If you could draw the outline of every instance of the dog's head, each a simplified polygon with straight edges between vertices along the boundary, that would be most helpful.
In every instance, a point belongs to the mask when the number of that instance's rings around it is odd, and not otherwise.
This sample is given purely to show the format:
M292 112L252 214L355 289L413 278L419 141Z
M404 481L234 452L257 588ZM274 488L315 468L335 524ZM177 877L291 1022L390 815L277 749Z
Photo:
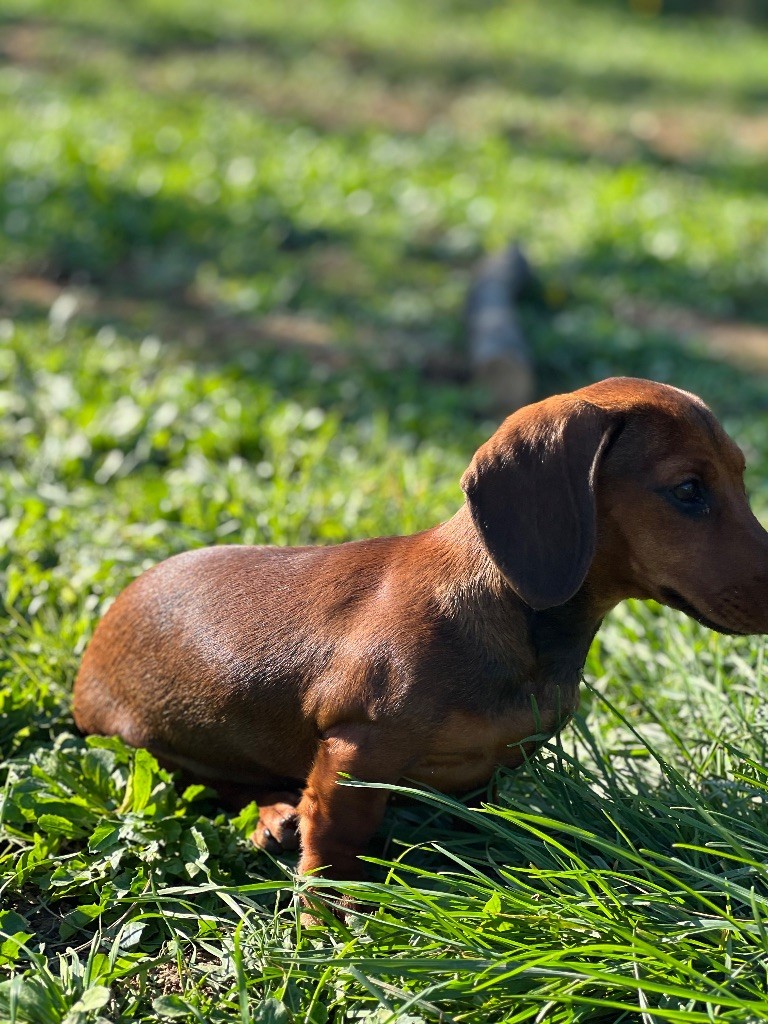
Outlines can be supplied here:
M744 456L703 402L695 396L667 385L631 378L615 378L526 407L509 417L475 456L462 479L473 521L492 560L518 595L535 610L564 604L585 585L601 614L625 597L653 598L683 611L716 630L738 633L768 633L768 536L750 510L743 482Z

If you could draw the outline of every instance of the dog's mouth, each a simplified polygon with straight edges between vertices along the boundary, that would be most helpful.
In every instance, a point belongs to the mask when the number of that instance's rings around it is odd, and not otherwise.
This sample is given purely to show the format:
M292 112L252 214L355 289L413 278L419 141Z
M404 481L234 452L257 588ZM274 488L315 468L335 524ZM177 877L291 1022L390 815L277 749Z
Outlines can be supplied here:
M737 636L744 636L749 634L741 631L725 627L706 616L674 589L667 587L662 587L660 591L663 603L684 613L706 627L724 635Z

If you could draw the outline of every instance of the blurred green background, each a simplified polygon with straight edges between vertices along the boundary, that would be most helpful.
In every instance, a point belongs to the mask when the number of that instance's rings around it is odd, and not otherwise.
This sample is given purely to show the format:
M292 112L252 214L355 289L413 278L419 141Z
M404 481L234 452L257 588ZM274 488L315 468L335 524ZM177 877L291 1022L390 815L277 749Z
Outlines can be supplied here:
M684 4L652 0L534 3L447 0L307 3L234 0L217 8L195 0L143 0L122 4L5 0L1 14L0 220L4 228L1 293L6 313L22 323L45 315L64 290L53 320L95 328L108 324L137 339L151 333L207 359L223 360L244 350L299 349L334 371L358 354L384 368L414 367L439 383L463 378L461 311L470 268L481 252L518 237L543 277L546 302L526 314L544 393L616 372L639 373L702 388L713 402L728 402L721 374L707 375L709 361L765 372L768 346L762 327L768 317L768 201L766 194L768 43L749 3Z

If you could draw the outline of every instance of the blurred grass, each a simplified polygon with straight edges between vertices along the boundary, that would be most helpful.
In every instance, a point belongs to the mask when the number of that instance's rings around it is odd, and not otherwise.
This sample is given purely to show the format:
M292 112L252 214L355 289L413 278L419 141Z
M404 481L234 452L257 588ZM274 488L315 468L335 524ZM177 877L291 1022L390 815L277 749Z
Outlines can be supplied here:
M293 864L255 853L246 842L254 812L227 821L209 792L177 793L151 760L112 741L84 742L74 735L67 695L81 653L105 604L145 566L191 546L221 542L319 543L421 529L451 514L462 498L457 481L473 450L494 428L466 377L460 311L473 264L482 251L519 236L541 274L543 301L523 311L544 394L619 372L650 376L702 393L748 452L748 482L759 512L768 512L768 385L767 34L734 19L645 16L620 3L340 2L206 5L198 2L6 0L0 12L0 221L4 229L0 287L1 566L7 615L2 627L0 880L0 1020L76 1023L95 1020L326 1021L759 1021L767 1018L764 642L719 638L666 609L630 604L613 613L590 652L582 718L527 768L501 777L500 803L487 812L428 797L394 806L373 851L372 882L361 886L370 919L297 935Z
M454 345L467 268L481 250L519 236L558 294L598 307L621 334L627 297L692 306L704 314L765 319L768 209L764 186L768 123L762 113L766 92L764 35L737 24L658 23L610 9L565 4L406 5L387 3L231 4L214 15L205 5L137 3L109 13L95 3L7 3L2 11L5 63L0 81L7 102L0 139L5 148L1 215L7 232L6 269L94 288L108 309L95 312L149 329L160 307L208 318L244 320L279 311L299 311L319 322L333 342L411 350L411 337L422 354ZM185 331L204 346L207 333L185 322ZM16 286L17 306L34 290Z

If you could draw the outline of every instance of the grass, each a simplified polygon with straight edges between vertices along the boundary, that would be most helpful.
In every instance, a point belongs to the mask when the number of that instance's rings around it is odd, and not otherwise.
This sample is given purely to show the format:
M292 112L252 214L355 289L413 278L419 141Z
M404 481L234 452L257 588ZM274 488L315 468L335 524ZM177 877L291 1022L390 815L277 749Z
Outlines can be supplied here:
M768 253L764 102L768 35L728 19L639 16L622 3L466 4L459 0L230 4L217 11L191 0L123 4L7 0L0 15L0 220L4 224L0 334L0 529L6 614L0 627L0 1019L26 1024L144 1021L416 1024L420 1022L734 1022L755 1024L768 1018L768 843L764 640L717 637L675 612L630 602L610 615L588 655L581 715L520 772L499 774L499 799L474 809L425 791L396 800L370 853L370 881L348 886L365 908L345 926L331 918L323 930L300 928L295 861L254 851L247 841L256 810L229 819L208 789L179 790L149 756L111 739L81 739L74 730L68 696L80 655L107 603L146 566L189 547L220 542L318 543L422 529L450 515L462 500L458 480L473 451L495 427L463 367L460 311L472 264L482 250L520 236L541 274L542 296L523 312L544 395L620 371L667 380L703 394L746 450L755 509L768 514L767 364L736 350L719 359L708 341L725 324L765 336ZM697 329L680 338L671 327L684 315Z

